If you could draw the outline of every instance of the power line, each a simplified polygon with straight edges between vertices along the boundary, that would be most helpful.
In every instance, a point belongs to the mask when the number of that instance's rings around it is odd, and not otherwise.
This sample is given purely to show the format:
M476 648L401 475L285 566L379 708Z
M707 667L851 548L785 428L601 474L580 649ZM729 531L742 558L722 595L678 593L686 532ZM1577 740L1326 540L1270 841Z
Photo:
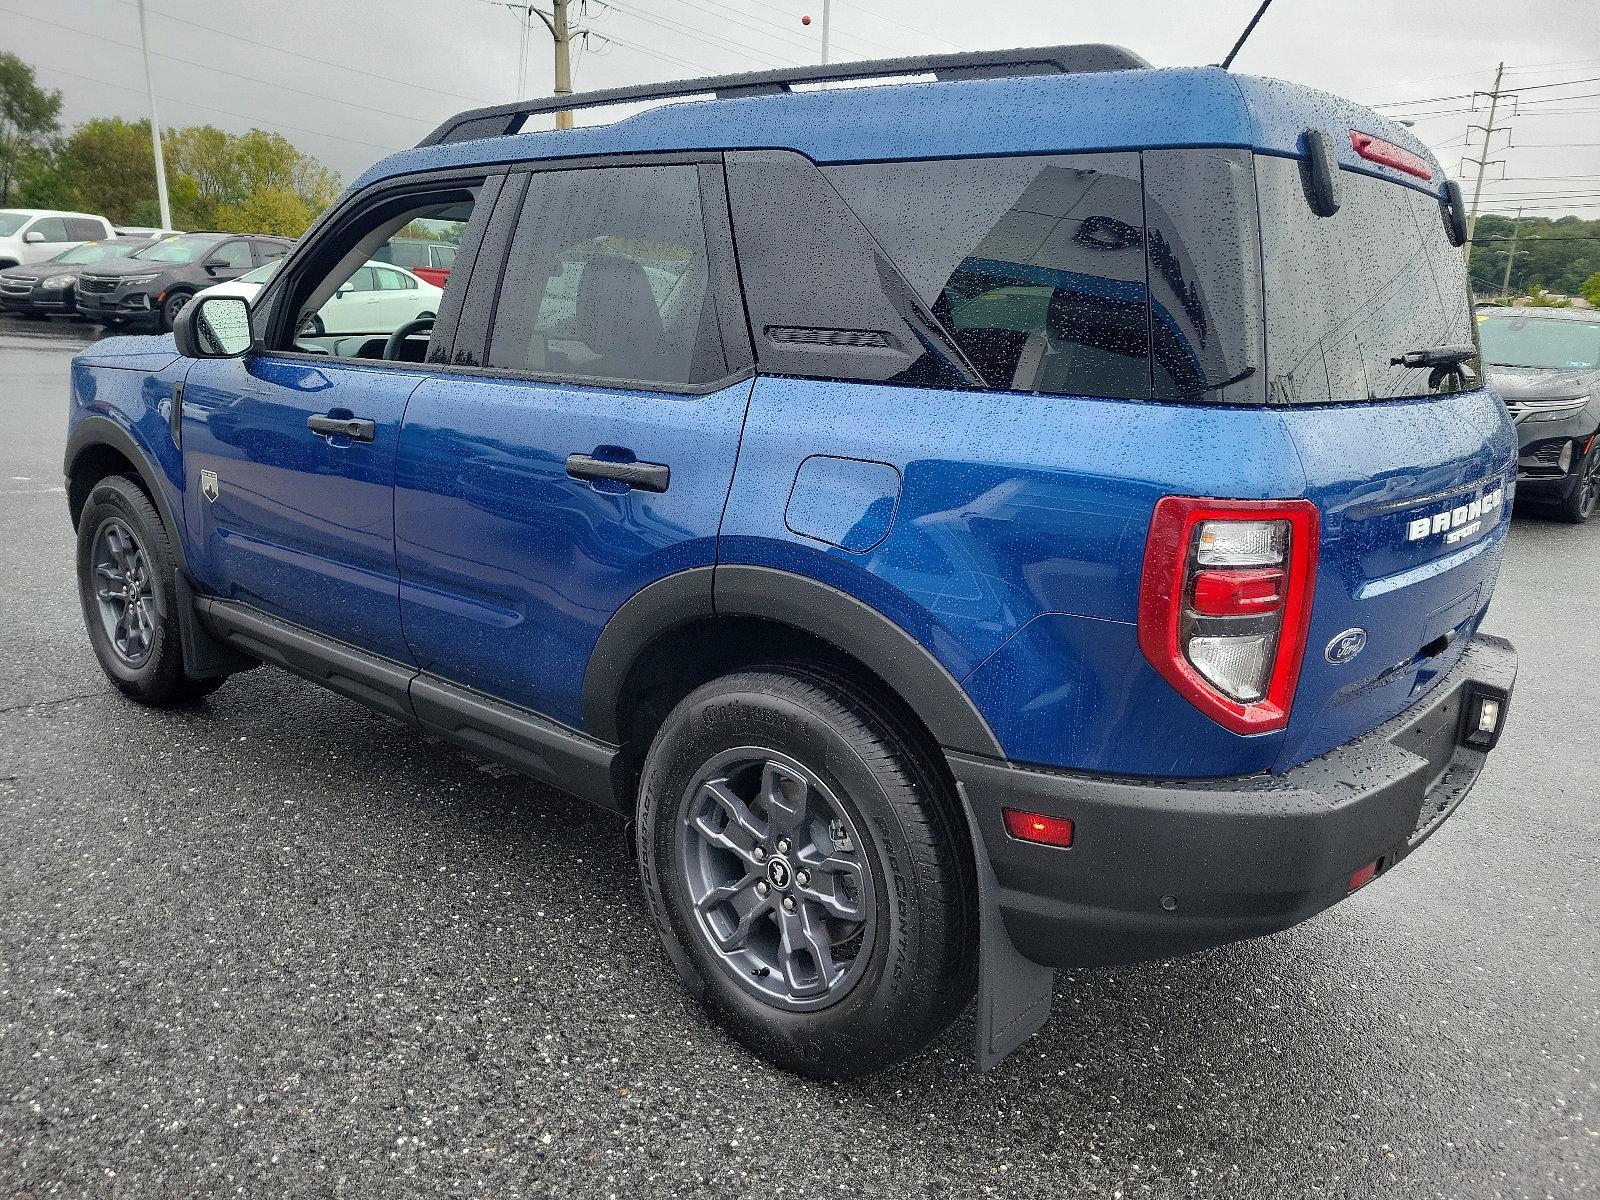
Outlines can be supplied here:
M857 12L925 38L942 43L956 50L964 50L970 48L925 30L918 30L895 18L885 16L862 5L847 1L847 7Z
M187 16L180 17L157 9L149 9L151 14L184 26L199 29L280 54L332 67L342 72L388 82L414 90L426 91L480 105L491 102L484 98L450 91L419 82L415 79L402 79L372 72L356 66L332 61L267 43L230 31L197 22ZM117 0L122 4L132 7L137 0Z
M725 9L777 30L786 37L792 34L791 27L741 10L719 0L710 0L718 8ZM842 34L835 28L830 34L832 41L838 41L842 38L887 51L894 56L904 52L898 48L858 34ZM809 54L816 48L812 43L803 40L795 45ZM717 14L689 0L680 0L680 2L716 16ZM755 32L765 32L746 25ZM727 17L718 17L724 20L732 20ZM765 36L779 36L774 33ZM734 20L734 24L744 24Z
M305 90L299 87L247 75L161 51L151 50L155 56L260 85L291 91L303 96L400 119L430 125L437 124L436 119L403 114ZM93 38L124 49L137 51L138 47L110 37L44 18L6 8L0 7L1 12L74 33L79 36Z
M725 37L698 29L693 31L721 49L758 55L767 58L780 65L795 66L803 65L796 60ZM676 33L686 32L683 26L657 17L612 0L606 0L608 6L641 20Z
M158 99L166 103L234 117L250 123L254 126L295 132L314 137L338 140L375 149L386 155L394 153L399 148L372 143L338 134L319 131L281 123L263 120L257 117L177 97L158 95ZM36 69L70 77L91 83L143 96L143 89L131 87L66 69L42 64L36 64Z

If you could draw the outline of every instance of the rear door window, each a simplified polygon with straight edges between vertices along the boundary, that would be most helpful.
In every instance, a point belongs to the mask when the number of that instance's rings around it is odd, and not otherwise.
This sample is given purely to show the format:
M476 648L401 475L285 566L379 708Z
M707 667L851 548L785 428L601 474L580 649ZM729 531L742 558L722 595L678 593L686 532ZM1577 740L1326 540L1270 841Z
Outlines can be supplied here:
M490 338L488 366L557 377L674 386L698 386L722 378L728 371L712 301L707 243L697 166L667 164L533 172L510 250Z
M1282 403L1321 403L1419 396L1458 385L1455 377L1390 362L1407 351L1431 347L1474 344L1475 336L1462 251L1450 244L1438 199L1410 187L1350 171L1341 172L1341 207L1332 217L1317 217L1308 206L1298 159L1256 156L1255 168L1261 213L1269 398ZM1469 364L1470 378L1478 377L1477 364Z

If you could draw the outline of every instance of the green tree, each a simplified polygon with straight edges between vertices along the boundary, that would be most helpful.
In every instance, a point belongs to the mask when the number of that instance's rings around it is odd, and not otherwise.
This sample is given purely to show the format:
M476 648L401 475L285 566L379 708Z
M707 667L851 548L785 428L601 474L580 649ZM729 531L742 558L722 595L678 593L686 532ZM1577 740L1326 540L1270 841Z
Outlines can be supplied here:
M154 199L154 161L148 121L129 122L117 117L93 119L79 126L62 144L55 168L73 207L107 216L115 225L133 223L137 206L147 198Z
M274 187L257 190L239 204L222 204L215 211L215 220L218 228L292 237L298 237L309 225L315 214L304 198L287 189Z
M41 89L36 82L33 69L11 52L0 53L0 204L9 203L13 190L31 173L37 173L47 165L50 140L57 131L62 99L60 91Z
M1600 270L1584 280L1580 287L1579 294L1591 304L1600 307Z

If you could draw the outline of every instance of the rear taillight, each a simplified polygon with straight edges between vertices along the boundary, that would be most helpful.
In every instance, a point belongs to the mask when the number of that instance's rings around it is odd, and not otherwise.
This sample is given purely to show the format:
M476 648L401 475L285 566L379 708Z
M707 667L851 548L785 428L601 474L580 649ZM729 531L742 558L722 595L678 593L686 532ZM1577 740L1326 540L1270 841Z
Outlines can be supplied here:
M1147 543L1140 594L1139 643L1148 661L1181 695L1228 729L1247 734L1281 729L1287 722L1303 656L1317 556L1318 510L1309 500L1229 501L1167 496L1156 504Z

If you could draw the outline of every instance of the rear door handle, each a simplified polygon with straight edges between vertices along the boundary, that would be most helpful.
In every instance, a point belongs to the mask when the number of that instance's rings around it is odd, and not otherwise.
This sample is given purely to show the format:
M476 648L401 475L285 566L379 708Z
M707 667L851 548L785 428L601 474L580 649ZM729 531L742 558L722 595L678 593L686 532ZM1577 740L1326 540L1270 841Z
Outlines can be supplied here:
M639 461L625 462L609 461L582 454L570 454L566 460L566 474L575 479L598 480L603 479L622 483L636 489L663 494L668 488L670 480L670 469L668 465Z
M375 421L369 419L332 417L325 413L308 416L307 425L309 429L322 435L347 437L353 441L374 442L376 431Z

